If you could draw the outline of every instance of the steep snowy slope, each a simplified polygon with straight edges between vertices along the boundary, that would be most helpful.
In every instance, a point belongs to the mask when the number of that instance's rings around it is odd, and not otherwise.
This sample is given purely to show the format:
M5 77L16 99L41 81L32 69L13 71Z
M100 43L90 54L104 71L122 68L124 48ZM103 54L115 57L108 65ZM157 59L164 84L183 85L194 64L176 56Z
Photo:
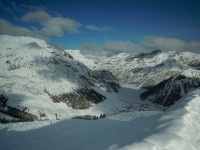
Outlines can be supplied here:
M90 58L88 58L82 54L81 54L80 50L72 50L66 49L68 50L64 50L64 51L72 56L73 56L73 58L79 61L84 64L89 68L92 69L96 66L95 61L94 59Z
M181 52L171 51L163 52L159 50L155 50L150 53L142 54L128 54L122 53L117 55L110 58L105 59L105 61L99 62L98 66L96 67L100 70L105 70L109 71L122 83L131 84L138 88L141 87L147 87L156 85L161 82L174 76L175 75L181 74L183 72L192 72L194 73L196 78L200 78L200 70L199 72L200 66L200 55L192 53L187 52L179 53ZM186 76L188 75L187 73Z
M97 63L99 60L96 60L92 58L88 58L82 54L81 54L80 50L63 50L67 53L70 54L71 58L73 55L73 58L84 64L89 68L92 70L106 81L108 82L110 86L114 89L115 92L117 92L120 87L118 80L113 75L109 70L105 70L99 69L98 70Z
M200 87L200 79L196 78L190 78L183 75L179 75L172 77L164 81L163 81L157 85L141 94L140 98L145 99L151 101L151 102L159 104L165 106L171 106L183 96L194 89L195 89L198 87Z
M92 115L97 115L101 113L108 113L113 111L117 108L123 106L123 104L113 90L118 87L112 88L113 84L106 81L96 72L86 66L75 58L73 58L73 54L63 50L48 42L39 39L27 37L17 37L4 35L0 35L0 61L1 65L0 70L0 112L4 114L0 116L7 116L6 119L15 118L15 119L24 121L29 120L38 120L55 119L70 118L79 115L87 114Z

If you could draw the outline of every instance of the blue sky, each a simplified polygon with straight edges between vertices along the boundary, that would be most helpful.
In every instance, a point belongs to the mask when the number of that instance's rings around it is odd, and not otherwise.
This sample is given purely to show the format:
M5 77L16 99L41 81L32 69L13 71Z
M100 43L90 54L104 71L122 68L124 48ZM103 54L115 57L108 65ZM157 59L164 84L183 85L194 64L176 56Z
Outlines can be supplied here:
M4 34L30 36L34 36L48 39L57 44L70 49L80 49L84 52L90 53L111 55L120 52L138 52L156 49L171 50L188 51L199 52L200 42L200 13L199 9L200 5L200 0L168 0L164 1L158 0L80 0L70 0L64 1L58 0L54 1L30 0L14 0L12 1L0 0L0 34Z

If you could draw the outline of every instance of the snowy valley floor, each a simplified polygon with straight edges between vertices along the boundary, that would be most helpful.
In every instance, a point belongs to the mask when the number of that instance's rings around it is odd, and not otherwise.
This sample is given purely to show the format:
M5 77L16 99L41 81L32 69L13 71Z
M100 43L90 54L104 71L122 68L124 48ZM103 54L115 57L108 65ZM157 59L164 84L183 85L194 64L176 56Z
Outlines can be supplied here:
M130 112L125 112L102 119L96 120L72 120L33 122L26 123L4 124L0 124L0 149L3 150L73 150L116 150L114 149L130 150L198 150L200 146L200 89L197 89L184 97L168 110L163 113L159 113L158 111Z

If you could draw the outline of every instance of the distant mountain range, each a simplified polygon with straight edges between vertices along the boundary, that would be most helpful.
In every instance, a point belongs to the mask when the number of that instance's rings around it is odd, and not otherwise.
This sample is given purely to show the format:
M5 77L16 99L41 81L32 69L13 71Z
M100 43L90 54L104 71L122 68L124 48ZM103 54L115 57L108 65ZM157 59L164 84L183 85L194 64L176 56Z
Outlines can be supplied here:
M176 75L182 74L188 77L195 78L199 78L200 76L200 55L188 52L184 52L180 53L181 52L173 51L163 52L159 50L156 50L149 53L141 54L134 54L136 53L130 54L122 53L106 59L103 61L99 62L98 66L98 70L107 70L113 73L113 75L121 82L119 83L131 84L138 88L143 87L151 87L159 83Z
M172 105L190 91L200 86L200 55L187 52L182 53L174 51L163 52L158 49L149 53L131 54L122 53L103 60L99 60L89 59L76 50L64 50L49 42L35 38L27 37L19 37L4 35L0 35L0 61L1 65L0 70L0 118L9 121L18 121L49 120L71 118L83 115L99 115L105 113L112 113L127 104L119 99L118 92L120 85L127 84L133 85L136 88L146 88L147 90L141 94L141 99L146 100L167 107Z
M157 104L164 106L171 106L183 96L187 93L196 88L200 87L200 55L188 52L184 52L180 53L181 52L173 51L163 52L159 50L156 50L149 53L141 54L127 54L123 53L106 59L105 61L101 61L98 65L98 70L104 70L111 71L112 73L120 83L127 84L131 84L138 88L145 88L148 90L141 94L141 99L150 101Z

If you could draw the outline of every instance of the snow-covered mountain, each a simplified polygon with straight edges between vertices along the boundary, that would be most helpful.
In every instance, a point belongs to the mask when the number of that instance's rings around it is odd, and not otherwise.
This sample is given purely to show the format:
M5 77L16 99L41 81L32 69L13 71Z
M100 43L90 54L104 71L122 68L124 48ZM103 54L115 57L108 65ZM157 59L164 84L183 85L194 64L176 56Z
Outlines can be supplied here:
M111 72L120 83L131 84L137 88L147 88L148 90L141 94L141 99L148 100L151 102L164 106L171 106L183 96L192 90L200 86L200 55L188 52L182 52L182 53L174 51L167 51L163 52L159 50L156 50L149 53L141 54L128 54L122 53L107 59L104 61L100 61L96 67L99 70L106 70Z
M138 88L143 87L151 87L158 84L163 81L172 77L179 74L183 74L188 77L200 78L200 55L188 52L182 52L182 53L174 51L169 51L163 52L159 50L155 50L150 53L140 54L134 54L136 53L130 54L122 53L106 59L104 61L100 61L97 66L98 70L105 70L109 71L122 83L131 84Z
M39 39L27 37L17 37L0 35L0 122L9 124L0 124L0 149L18 149L22 150L33 149L56 150L73 149L93 150L93 149L124 150L158 150L162 149L185 150L195 150L199 149L200 138L199 134L200 128L199 108L200 108L200 69L200 55L194 54L187 52L181 53L173 51L169 52L162 52L158 50L145 54L121 54L99 61L85 57L77 50L64 50L46 41ZM77 118L84 115L99 115L107 112L107 118L91 121L74 119L60 120L66 118ZM28 121L33 120L37 121L31 122L9 123L7 122ZM160 105L167 106L174 105L168 109ZM51 121L39 121L37 120L49 120Z
M56 119L69 118L81 115L98 115L102 113L107 113L112 112L117 108L123 106L123 102L120 102L116 92L119 86L115 79L110 82L105 80L99 75L100 73L82 63L82 61L89 62L89 60L81 55L78 51L66 51L46 41L40 39L28 37L17 37L5 35L0 35L0 61L1 65L0 70L0 118L4 118L7 120L20 120L24 121L29 120L41 120Z
M160 105L166 106L170 106L191 90L199 87L200 71L200 55L187 52L182 53L174 51L166 52L162 52L159 50L144 54L127 54L123 53L100 61L89 59L81 54L79 50L64 50L49 42L40 39L28 37L17 37L5 35L0 35L0 61L1 65L0 70L0 118L9 121L53 120L58 119L70 118L83 115L99 115L103 113L113 114L114 112L127 109L143 110L156 109L160 107L140 101L138 97L137 100L126 96L125 100L120 96L120 92L118 93L120 86L118 82L128 84L138 88L146 87L150 88L140 96L141 98ZM124 89L129 90L129 88Z
M0 149L18 149L22 150L35 149L53 150L75 149L91 150L96 149L123 150L150 150L170 149L177 150L195 150L199 149L200 138L199 134L200 128L199 108L200 108L200 69L200 55L194 54L187 52L181 53L173 51L169 52L162 52L158 50L145 54L120 54L99 62L84 56L77 50L64 50L46 41L39 39L27 37L17 37L0 35L0 122L9 124L0 124ZM91 115L93 116L102 114L107 113L106 119L100 119L95 121L77 120L81 116ZM32 121L35 120L34 122L7 123L9 122L26 121ZM174 105L168 109L159 105L168 106ZM59 120L65 118L75 118L66 120ZM42 122L38 120L51 120ZM120 86L118 82L123 83Z
M144 99L151 101L151 102L159 104L165 106L170 106L172 105L182 97L189 92L196 88L200 87L200 79L196 78L189 78L185 76L181 75L177 75L177 76L172 77L164 81L163 81L147 91L141 94L141 98Z

